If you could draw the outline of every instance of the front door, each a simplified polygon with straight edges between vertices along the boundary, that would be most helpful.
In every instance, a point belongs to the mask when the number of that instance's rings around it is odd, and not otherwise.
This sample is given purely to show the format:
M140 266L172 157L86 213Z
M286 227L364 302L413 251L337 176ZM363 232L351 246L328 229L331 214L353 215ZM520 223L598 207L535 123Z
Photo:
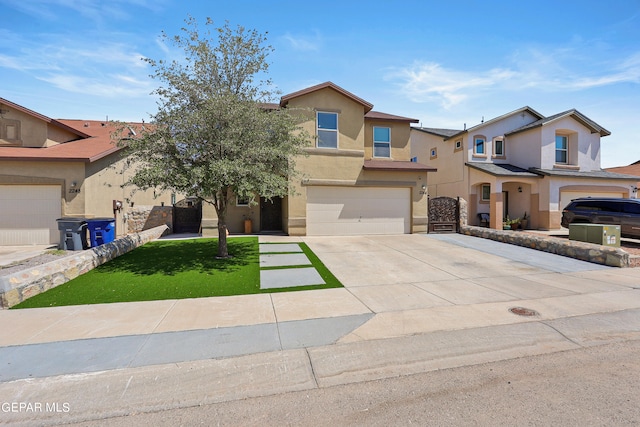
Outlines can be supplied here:
M275 197L270 200L264 198L260 198L260 231L283 231L282 222L282 197Z
M508 206L509 208L508 196L508 192L506 191L504 191L502 192L503 196L503 219L506 219L509 215L509 211Z

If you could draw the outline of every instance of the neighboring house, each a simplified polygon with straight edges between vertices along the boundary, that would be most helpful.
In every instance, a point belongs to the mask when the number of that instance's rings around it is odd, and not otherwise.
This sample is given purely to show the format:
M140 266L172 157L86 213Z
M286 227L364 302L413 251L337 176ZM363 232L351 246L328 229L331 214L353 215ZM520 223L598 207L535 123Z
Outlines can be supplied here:
M308 133L315 136L306 149L306 156L295 159L297 168L303 175L302 179L291 181L292 196L270 200L256 197L257 206L249 206L246 200L239 200L237 205L229 208L227 224L231 233L244 232L244 218L252 219L252 232L282 232L292 235L329 235L394 234L424 232L427 226L426 195L427 173L436 170L411 161L410 138L410 124L418 121L414 119L372 111L373 105L329 81L282 97L279 104L272 108L304 108L310 111L309 119L301 124ZM203 208L203 235L217 236L217 217L212 206L205 204Z
M437 173L429 175L428 196L460 196L468 201L469 225L480 225L480 213L489 214L490 228L501 229L504 218L522 218L526 213L529 218L529 228L552 229L560 228L562 209L574 198L588 196L629 197L638 180L632 177L602 170L600 166L600 139L611 133L574 109L547 118L528 106L464 130L439 129L414 127L411 131L412 154L418 161L437 168Z
M637 161L627 166L625 166L606 168L605 170L609 172L622 174L631 175L638 177L638 181L633 189L632 193L632 197L636 198L637 196L638 188L640 188L640 161Z
M150 213L165 203L171 206L171 194L164 194L155 200L153 191L131 193L131 188L122 188L126 175L125 160L121 155L121 149L112 143L111 134L116 128L105 122L85 120L55 120L4 99L0 97L0 245L56 244L60 236L56 220L61 217L116 218L116 234L121 235L157 224L149 224ZM160 209L157 220L171 224L172 211ZM122 203L122 209L114 210L114 200ZM133 229L131 219L136 219L138 229Z

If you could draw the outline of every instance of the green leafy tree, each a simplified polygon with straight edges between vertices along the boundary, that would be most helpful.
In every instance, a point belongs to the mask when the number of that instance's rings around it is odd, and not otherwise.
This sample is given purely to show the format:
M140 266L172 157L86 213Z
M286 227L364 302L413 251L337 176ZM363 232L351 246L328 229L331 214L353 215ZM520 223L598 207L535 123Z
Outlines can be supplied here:
M234 202L236 196L251 198L255 194L269 198L288 195L288 180L296 175L294 159L308 143L310 137L299 126L301 112L277 108L267 102L276 96L269 79L257 80L265 77L268 67L266 60L273 47L265 45L266 36L253 30L247 31L243 27L231 28L228 22L220 28L214 28L212 19L207 19L205 31L200 34L196 19L189 17L180 35L169 37L163 32L161 36L183 50L186 56L183 61L145 60L154 70L152 77L162 83L153 93L159 95L158 109L151 122L139 136L126 142L135 170L129 182L141 188L158 188L197 197L214 206L218 217L218 257L228 257L226 223L228 206Z

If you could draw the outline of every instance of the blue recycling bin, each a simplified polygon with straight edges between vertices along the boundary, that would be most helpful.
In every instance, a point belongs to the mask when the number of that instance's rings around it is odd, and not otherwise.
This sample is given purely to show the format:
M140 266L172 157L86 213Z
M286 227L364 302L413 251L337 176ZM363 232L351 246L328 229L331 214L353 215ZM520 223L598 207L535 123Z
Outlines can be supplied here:
M103 244L115 241L115 218L93 218L91 219L86 219L87 225L89 232L89 238L91 247L96 247Z

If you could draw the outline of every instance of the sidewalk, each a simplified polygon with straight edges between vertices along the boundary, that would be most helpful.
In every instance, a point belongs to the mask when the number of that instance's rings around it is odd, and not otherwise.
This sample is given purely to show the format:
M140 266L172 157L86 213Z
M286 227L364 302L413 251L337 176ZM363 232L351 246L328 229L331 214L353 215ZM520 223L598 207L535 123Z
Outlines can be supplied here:
M101 405L105 411L149 410L170 404L191 405L349 383L570 349L628 339L640 339L640 283L637 270L606 267L463 235L401 235L354 237L308 237L260 236L260 243L305 241L346 288L201 299L0 311L0 322L11 327L0 330L0 391L5 399L71 401L75 421ZM521 316L508 311L516 306L533 311L535 316ZM85 397L94 388L104 391L99 400Z

